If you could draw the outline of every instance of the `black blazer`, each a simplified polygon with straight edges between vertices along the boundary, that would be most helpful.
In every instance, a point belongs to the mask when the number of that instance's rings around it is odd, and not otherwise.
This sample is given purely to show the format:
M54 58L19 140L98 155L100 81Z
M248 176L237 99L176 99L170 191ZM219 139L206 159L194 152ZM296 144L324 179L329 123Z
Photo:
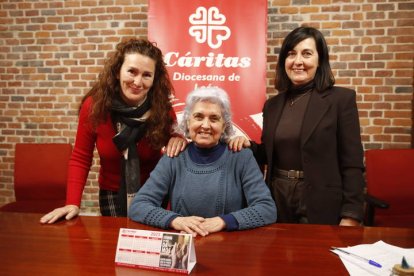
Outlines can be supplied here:
M361 142L359 119L356 101L356 94L354 90L340 87L334 87L320 93L315 91L311 94L305 114L301 132L301 139L302 162L305 178L308 188L306 195L307 214L309 223L322 224L339 224L341 217L350 217L362 221L363 215L363 191L365 184L363 176L364 167L363 160L363 148ZM263 128L261 140L261 144L252 143L252 149L259 164L267 164L266 181L269 185L273 175L272 168L278 164L273 164L273 143L275 131L279 122L286 99L286 93L282 93L265 101L263 109Z

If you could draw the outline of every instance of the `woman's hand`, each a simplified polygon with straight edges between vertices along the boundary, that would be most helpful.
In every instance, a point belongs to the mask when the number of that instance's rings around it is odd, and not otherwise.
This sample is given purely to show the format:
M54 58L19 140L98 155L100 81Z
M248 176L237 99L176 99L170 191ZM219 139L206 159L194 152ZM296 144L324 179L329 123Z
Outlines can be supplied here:
M172 221L170 226L174 229L180 231L190 234L191 234L195 237L198 234L202 236L205 236L209 234L201 225L206 219L196 216L190 216L188 217L177 217L173 220Z
M245 148L249 148L251 145L250 141L245 137L243 136L237 136L231 139L230 140L228 144L229 148L230 149L234 152L239 151L244 147Z
M167 145L164 150L169 157L175 157L179 155L179 153L183 151L188 143L186 139L182 137L171 137Z
M212 218L206 218L204 222L201 223L201 227L207 231L209 233L213 233L218 232L222 230L226 227L224 220L219 217L214 217Z
M360 226L360 222L357 220L350 218L344 218L346 217L342 218L339 225L342 226Z
M46 223L51 224L63 217L67 220L69 220L73 218L78 215L79 215L80 211L79 207L75 205L66 205L66 206L59 208L54 209L53 211L45 215L40 219L40 223Z

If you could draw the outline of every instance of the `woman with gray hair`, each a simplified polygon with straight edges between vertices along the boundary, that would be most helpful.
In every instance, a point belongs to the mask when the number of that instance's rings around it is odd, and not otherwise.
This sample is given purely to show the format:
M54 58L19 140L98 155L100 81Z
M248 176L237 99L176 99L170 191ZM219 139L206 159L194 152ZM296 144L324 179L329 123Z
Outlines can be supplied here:
M220 138L220 142L228 143L229 140L234 133L232 122L232 116L231 112L230 103L227 93L223 90L217 87L208 87L206 88L200 88L195 90L191 93L187 97L182 119L177 130L176 129L177 133L182 133L186 138L191 139L189 135L189 126L188 121L190 118L192 109L197 102L208 102L216 105L220 107L224 124L224 129L221 137Z
M145 184L136 195L131 205L128 216L134 221L165 229L170 228L192 234L205 236L209 234L223 230L232 231L259 227L276 222L276 206L264 181L263 176L250 149L244 149L239 152L231 152L226 144L233 132L231 118L230 103L226 92L218 87L198 88L188 95L182 121L179 127L191 141L183 153L174 158L163 156ZM167 199L170 203L171 209L167 210L161 207L161 203Z

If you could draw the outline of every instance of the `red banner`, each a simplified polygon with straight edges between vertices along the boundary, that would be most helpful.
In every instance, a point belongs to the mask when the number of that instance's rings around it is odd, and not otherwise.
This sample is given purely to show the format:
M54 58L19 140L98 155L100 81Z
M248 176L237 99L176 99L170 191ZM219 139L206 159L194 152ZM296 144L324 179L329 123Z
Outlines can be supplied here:
M212 0L208 1L168 0L150 0L148 16L148 38L156 43L163 52L165 61L176 92L173 103L179 119L187 94L195 88L203 86L219 86L228 92L232 104L233 122L238 135L244 135L253 140L260 141L262 123L261 112L266 95L266 52L267 0L258 0L245 2L238 0Z

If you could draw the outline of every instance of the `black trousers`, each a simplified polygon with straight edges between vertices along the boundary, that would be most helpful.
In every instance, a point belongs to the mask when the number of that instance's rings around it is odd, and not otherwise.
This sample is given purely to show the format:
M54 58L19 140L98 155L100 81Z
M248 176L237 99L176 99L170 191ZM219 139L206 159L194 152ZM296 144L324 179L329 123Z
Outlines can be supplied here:
M290 179L286 177L282 176L276 176L272 178L270 190L275 201L277 208L278 215L277 222L282 223L308 223L306 212L306 206L305 202L306 192L306 185L303 179Z

